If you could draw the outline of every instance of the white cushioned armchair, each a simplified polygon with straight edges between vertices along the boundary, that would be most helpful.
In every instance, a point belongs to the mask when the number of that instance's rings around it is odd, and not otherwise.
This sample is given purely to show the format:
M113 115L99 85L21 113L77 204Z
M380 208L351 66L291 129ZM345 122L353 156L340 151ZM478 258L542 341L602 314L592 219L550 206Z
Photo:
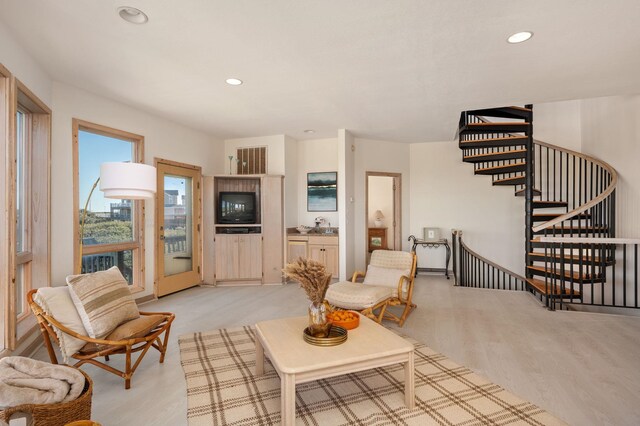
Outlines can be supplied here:
M414 253L399 251L377 250L372 253L370 263L367 269L367 273L359 272L354 273L351 282L345 281L336 283L330 286L326 295L326 299L331 306L358 311L380 323L384 319L395 321L402 327L409 313L417 306L411 302L416 265L416 257ZM386 308L390 306L403 306L403 310L398 316ZM364 281L361 283L357 281L359 276L364 276Z

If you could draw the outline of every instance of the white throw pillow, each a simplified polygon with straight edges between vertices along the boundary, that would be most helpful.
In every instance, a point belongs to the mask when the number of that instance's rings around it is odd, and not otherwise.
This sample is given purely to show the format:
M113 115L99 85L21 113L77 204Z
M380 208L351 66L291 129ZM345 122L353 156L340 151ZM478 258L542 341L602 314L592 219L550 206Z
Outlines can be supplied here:
M394 296L397 296L397 286L402 275L409 276L411 270L407 269L384 268L372 265L369 265L365 276L364 283L366 285L373 285L394 288Z
M61 287L49 287L39 288L34 297L34 301L40 306L47 315L53 318L61 324L75 332L81 335L88 336L87 332L74 304L67 286ZM87 343L83 341L65 333L56 327L53 327L60 343L60 349L65 363L68 363L70 357L81 349Z

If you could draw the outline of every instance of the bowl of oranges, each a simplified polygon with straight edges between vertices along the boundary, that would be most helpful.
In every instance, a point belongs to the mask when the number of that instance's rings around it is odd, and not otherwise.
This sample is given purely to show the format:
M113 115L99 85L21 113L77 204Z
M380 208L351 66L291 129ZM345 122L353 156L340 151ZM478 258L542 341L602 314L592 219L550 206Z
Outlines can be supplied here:
M351 330L357 328L359 325L359 313L354 311L344 310L335 310L327 314L327 317L332 324L343 327L347 330Z

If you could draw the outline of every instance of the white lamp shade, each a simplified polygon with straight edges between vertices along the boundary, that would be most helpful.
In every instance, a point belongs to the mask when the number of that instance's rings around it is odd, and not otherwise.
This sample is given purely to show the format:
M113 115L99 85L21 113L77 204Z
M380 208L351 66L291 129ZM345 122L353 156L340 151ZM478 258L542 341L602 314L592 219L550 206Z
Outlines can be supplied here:
M104 198L127 199L140 199L153 198L156 191L156 168L145 164L139 163L109 162L101 164L100 170L100 189L104 194Z
M381 210L376 210L374 214L375 219L377 220L381 220L385 218Z

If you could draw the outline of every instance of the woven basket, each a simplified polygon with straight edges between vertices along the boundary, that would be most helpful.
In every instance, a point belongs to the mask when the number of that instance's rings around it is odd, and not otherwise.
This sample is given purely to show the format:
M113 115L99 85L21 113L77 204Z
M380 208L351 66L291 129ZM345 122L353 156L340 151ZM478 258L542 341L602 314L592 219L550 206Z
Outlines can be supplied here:
M75 400L63 403L51 404L26 404L8 408L0 412L0 419L8 423L13 414L20 413L29 413L32 417L34 426L62 426L74 421L81 420L89 420L91 417L91 408L93 385L92 380L84 371L80 370L85 377L85 385L83 390L79 397Z

